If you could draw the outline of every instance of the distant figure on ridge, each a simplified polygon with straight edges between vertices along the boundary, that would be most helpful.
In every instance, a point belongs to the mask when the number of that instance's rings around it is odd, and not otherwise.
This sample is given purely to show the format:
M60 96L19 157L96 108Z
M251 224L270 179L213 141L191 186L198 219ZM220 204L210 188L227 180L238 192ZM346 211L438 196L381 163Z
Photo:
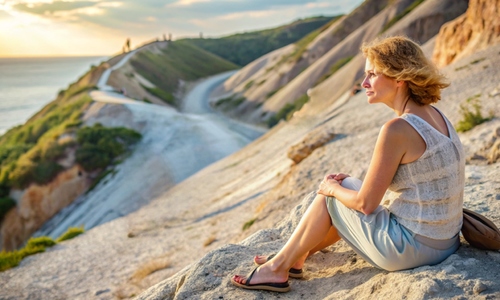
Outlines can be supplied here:
M130 38L127 38L125 44L123 48L124 52L123 50L124 54L125 52L129 52L131 51L130 44Z
M254 261L258 266L247 276L234 275L230 281L239 288L285 292L290 290L289 277L301 278L307 257L343 238L362 258L375 267L389 271L405 270L421 266L438 264L455 252L460 245L459 234L462 224L462 212L465 176L465 157L461 142L452 125L440 110L431 105L441 99L441 90L449 86L448 82L425 56L419 45L407 38L398 36L375 40L362 46L361 50L366 58L365 77L361 85L366 91L368 104L382 103L394 111L397 117L386 122L380 131L364 181L349 176L343 173L327 174L319 186L316 196L287 242L278 253L267 256L255 256ZM387 190L389 203L387 207L380 205Z

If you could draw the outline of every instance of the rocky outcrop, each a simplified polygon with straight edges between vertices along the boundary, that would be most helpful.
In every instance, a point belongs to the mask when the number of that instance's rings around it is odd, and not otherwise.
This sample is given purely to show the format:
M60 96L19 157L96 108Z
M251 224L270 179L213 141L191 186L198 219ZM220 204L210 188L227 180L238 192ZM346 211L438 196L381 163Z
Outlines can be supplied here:
M500 292L496 283L499 279L496 265L500 262L500 253L492 252L477 252L462 239L462 247L454 254L437 266L425 266L401 272L388 272L372 267L359 256L343 241L313 255L306 262L304 280L290 280L292 290L283 297L287 299L408 299L450 298L459 297L473 299L477 297L489 299L500 296ZM168 279L152 287L135 299L224 299L228 297L232 299L280 299L280 295L267 292L238 289L231 284L230 279L233 274L245 274L255 268L252 263L253 255L275 253L283 246L316 194L311 192L285 219L274 228L260 231L246 239L237 245L231 244L210 252L197 262L187 267Z
M304 159L310 155L314 150L322 146L333 139L335 136L333 129L326 129L320 128L309 133L301 142L290 147L288 151L287 156L296 164L300 163Z
M18 205L10 211L5 217L0 228L0 248L9 251L16 249L25 241L49 219L69 204L89 187L90 181L83 170L78 166L74 166L57 175L55 179L46 185L31 184L27 189L12 193L17 200Z
M480 163L485 162L491 164L497 163L500 159L500 126L493 131L493 132L490 138L480 150L476 152L470 157L468 158L468 162L473 163Z
M441 29L437 38L433 59L438 66L445 66L458 59L474 52L485 48L490 45L494 45L500 41L500 0L469 0L469 7L464 15L444 25Z

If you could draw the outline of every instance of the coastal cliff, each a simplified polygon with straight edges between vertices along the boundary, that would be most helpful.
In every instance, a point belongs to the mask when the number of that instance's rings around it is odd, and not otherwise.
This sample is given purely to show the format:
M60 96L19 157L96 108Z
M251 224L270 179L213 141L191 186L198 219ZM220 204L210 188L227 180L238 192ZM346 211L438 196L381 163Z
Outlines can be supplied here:
M446 24L440 29L440 33L436 41L436 45L433 56L433 59L437 65L444 66L463 57L497 43L500 41L500 1L496 0L470 0L468 9L465 14L454 20Z
M260 254L270 254L282 247L310 202L312 194L325 174L342 171L359 178L364 178L380 127L395 115L382 105L369 105L363 93L351 94L352 83L358 80L364 59L357 55L327 79L310 90L310 100L288 120L279 122L268 132L241 150L210 165L156 196L139 210L96 227L72 240L57 245L40 254L29 257L18 266L0 274L0 282L8 282L0 292L4 298L97 299L282 299L318 299L399 298L420 299L442 298L469 299L494 299L500 297L500 276L497 269L500 258L499 251L484 251L472 248L463 239L460 249L441 264L392 273L373 268L342 241L312 256L306 263L304 280L291 281L292 289L287 295L238 289L230 284L232 274L245 274L253 268L252 256ZM493 67L500 64L500 42L455 60L441 70L453 84L442 93L442 99L437 105L456 126L464 117L463 108L474 98L481 104L480 111L486 116L491 111L493 118L459 135L468 157L464 206L482 213L500 226L500 193L498 186L500 163L497 158L490 161L478 158L496 152L500 122L500 69ZM387 34L407 33L434 20L433 14L457 2L427 0L388 29ZM424 52L431 58L438 37L429 33L437 28L433 25L420 31L428 41L423 44ZM364 35L362 31L348 36L344 43L356 38L360 44ZM304 150L300 158L292 161L288 155L298 150ZM141 180L135 179L121 185L126 186ZM378 14L379 18L386 19L386 14Z

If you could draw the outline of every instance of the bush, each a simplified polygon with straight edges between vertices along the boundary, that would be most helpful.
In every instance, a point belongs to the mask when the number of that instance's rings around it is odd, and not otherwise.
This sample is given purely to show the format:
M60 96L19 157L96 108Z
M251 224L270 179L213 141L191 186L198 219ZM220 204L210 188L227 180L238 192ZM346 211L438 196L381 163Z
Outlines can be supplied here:
M108 128L104 127L100 124L97 124L92 127L85 127L78 130L77 135L77 140L80 145L76 152L76 161L87 171L91 171L99 169L103 169L110 165L118 157L127 152L128 147L135 143L141 138L140 134L133 130L125 128Z
M28 241L25 247L19 250L10 252L6 252L4 251L0 252L0 271L4 271L11 268L15 267L26 257L37 253L44 252L47 247L51 247L57 243L49 237L43 236L42 237L32 238Z
M14 267L18 265L24 257L19 251L9 252L2 251L1 253L0 251L0 272L7 270Z
M71 239L85 232L83 227L71 227L57 239L57 242L60 242Z
M304 94L293 102L294 103L288 103L279 111L273 116L268 119L268 127L270 128L276 125L279 121L283 119L288 120L292 117L294 112L300 110L304 104L308 102L309 101L309 97L305 94Z
M38 237L34 237L30 238L26 244L25 249L34 249L42 247L45 248L54 246L56 243L52 238L45 236L42 236Z
M483 118L481 111L482 107L479 100L480 95L476 95L466 100L466 103L460 104L460 111L462 115L462 120L460 120L456 126L456 130L459 132L464 132L469 130L480 124L485 122L491 120L492 116L488 118Z
M51 238L46 236L34 237L30 238L24 247L16 251L8 252L4 251L0 252L0 272L7 270L14 267L18 266L21 261L26 257L34 254L44 252L48 248L53 246L62 241L71 239L83 233L84 231L83 227L79 228L71 227L63 234L55 241Z

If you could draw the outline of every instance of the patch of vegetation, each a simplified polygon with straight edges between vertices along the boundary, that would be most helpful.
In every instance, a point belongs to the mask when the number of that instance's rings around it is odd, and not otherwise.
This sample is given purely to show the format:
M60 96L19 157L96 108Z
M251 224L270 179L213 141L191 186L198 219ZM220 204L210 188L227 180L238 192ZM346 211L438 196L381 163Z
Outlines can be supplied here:
M280 120L285 119L283 120L288 120L292 118L294 112L295 112L301 109L303 105L309 101L309 97L305 94L304 94L293 102L294 103L288 103L279 111L274 115L268 119L267 124L270 129L272 127L279 123Z
M220 38L211 38L207 39L203 38L182 40L190 43L217 55L240 66L244 66L258 58L272 51L296 42L310 33L330 22L334 18L321 16L319 17L314 17L298 20L290 24L271 29L242 33Z
M246 100L245 97L239 97L235 94L232 95L232 96L225 98L220 99L214 103L215 107L218 107L226 110L233 109L237 107Z
M80 234L83 233L83 228L69 228L67 232L62 235L55 241L51 238L46 236L36 237L30 238L24 247L18 250L9 252L4 251L0 252L0 272L7 270L14 267L18 266L21 261L26 257L37 253L44 252L48 248L53 246L62 241L71 239Z
M392 26L418 6L426 0L415 0L411 5L407 7L404 11L397 15L384 25L381 32L379 33L383 33Z
M480 124L492 119L493 115L487 118L483 117L481 111L482 107L479 100L480 94L472 96L465 101L467 102L460 104L460 110L462 118L455 127L458 132L464 132L469 130Z
M344 15L337 15L339 16L334 16L330 21L319 28L313 31L295 43L296 47L295 50L289 57L295 62L300 60L303 54L306 50L308 45L321 33L327 29L339 19Z
M250 220L246 222L245 222L242 228L243 232L244 231L250 228L254 223L257 219L258 218L254 218Z
M251 80L249 81L245 84L244 89L247 90L253 86L254 82L254 80Z
M71 227L57 239L57 242L60 242L71 239L79 235L84 233L85 231L83 227L83 226L81 227Z
M485 60L487 58L479 58L481 59L477 59L470 62L471 65L476 64Z
M166 103L173 106L176 106L176 102L174 96L170 93L163 90L157 87L151 88L145 86L141 86L145 89L151 94L159 98Z
M166 48L162 50L162 53L155 53L148 51L142 51L137 53L130 61L133 66L137 71L141 75L156 86L156 88L148 91L171 104L175 102L173 96L177 90L180 81L193 81L197 79L238 68L238 66L192 44L181 39L180 41L170 42Z
M315 85L316 86L331 76L338 71L338 70L351 61L354 56L347 56L349 57L345 57L338 60L332 65L328 73L323 75L324 76L320 77Z
M266 98L268 99L270 98L280 90L282 88L279 88L266 94Z
M47 110L45 114L31 120L24 125L13 128L0 138L0 186L4 187L0 192L0 197L6 196L11 187L23 188L32 182L43 184L51 181L63 168L56 161L64 154L65 148L72 145L71 143L59 143L57 138L68 131L72 132L74 125L80 122L81 111L92 101L86 93L68 101L61 100L59 105Z
M97 124L92 127L85 127L78 130L77 135L77 142L80 145L76 152L76 162L80 164L85 171L93 171L99 169L104 169L113 163L114 160L127 152L129 146L133 145L141 138L141 134L133 130L121 127L117 128L110 128L104 127L100 124Z
M468 68L470 67L467 65L463 65L465 66L462 66L455 68L455 71L457 71Z

